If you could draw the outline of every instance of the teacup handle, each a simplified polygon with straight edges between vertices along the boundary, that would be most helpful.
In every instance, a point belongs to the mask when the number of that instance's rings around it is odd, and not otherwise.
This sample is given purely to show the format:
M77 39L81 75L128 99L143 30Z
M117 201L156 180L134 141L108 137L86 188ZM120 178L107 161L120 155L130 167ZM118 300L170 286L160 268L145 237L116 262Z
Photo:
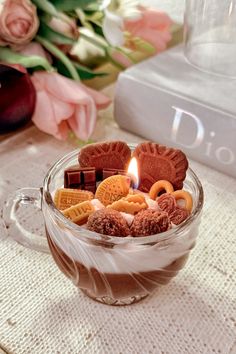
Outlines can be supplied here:
M10 196L3 210L3 219L5 224L6 234L13 239L24 246L41 252L49 252L49 248L45 234L40 236L35 233L31 232L24 227L22 223L19 219L17 215L17 211L29 205L34 206L41 211L42 199L42 188L23 188L18 190ZM43 218L43 215L40 216Z

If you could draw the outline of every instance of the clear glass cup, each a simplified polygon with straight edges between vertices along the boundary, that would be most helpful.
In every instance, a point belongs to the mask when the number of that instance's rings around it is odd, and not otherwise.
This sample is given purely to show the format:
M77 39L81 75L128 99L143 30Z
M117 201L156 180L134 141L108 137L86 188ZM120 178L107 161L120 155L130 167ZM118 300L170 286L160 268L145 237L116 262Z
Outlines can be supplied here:
M189 62L196 67L204 71L233 78L236 78L236 66L235 62L236 54L236 0L225 0L221 1L217 0L185 0L186 2L184 21L184 53Z
M63 187L64 171L68 167L78 163L78 150L76 150L61 159L47 172L42 189L35 189L25 188L18 191L8 200L4 213L4 217L8 230L15 240L28 247L45 252L49 250L61 271L79 288L90 297L105 304L116 305L125 305L134 303L146 297L160 285L168 283L183 268L194 245L197 237L203 203L203 191L200 181L194 172L189 167L183 187L191 193L194 201L192 215L180 225L166 232L146 237L128 238L106 236L90 231L71 222L54 206L53 195L57 189ZM23 229L17 217L16 212L19 208L23 208L29 204L33 204L42 209L46 232L46 236L39 237ZM135 147L130 145L131 150Z

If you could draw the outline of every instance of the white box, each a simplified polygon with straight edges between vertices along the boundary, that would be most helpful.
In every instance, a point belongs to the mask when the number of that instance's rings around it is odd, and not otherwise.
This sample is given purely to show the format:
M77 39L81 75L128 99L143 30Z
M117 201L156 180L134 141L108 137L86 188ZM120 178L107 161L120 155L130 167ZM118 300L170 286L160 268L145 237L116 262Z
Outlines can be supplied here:
M236 80L205 73L191 66L186 60L183 54L182 45L162 53L130 68L120 74L117 82L114 109L115 119L122 128L153 141L182 149L188 156L230 175L236 177Z

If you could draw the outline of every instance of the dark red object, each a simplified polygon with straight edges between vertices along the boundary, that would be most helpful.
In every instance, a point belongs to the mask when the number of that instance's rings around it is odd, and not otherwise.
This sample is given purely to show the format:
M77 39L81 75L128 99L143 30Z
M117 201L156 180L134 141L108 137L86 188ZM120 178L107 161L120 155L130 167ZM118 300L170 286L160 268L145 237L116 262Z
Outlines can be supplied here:
M19 70L8 65L0 64L0 133L6 133L14 130L27 123L31 118L33 114L35 106L36 98L36 94L35 89L31 81L30 77L25 71L23 67Z
M74 166L64 171L64 187L66 188L81 189L88 190L94 193L95 193L96 189L96 171L94 167L86 167Z

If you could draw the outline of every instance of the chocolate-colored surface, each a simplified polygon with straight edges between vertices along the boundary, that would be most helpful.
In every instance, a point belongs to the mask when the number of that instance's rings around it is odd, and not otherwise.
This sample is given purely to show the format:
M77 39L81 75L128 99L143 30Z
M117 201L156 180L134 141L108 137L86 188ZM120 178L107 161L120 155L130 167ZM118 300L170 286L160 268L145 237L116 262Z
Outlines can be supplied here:
M79 153L78 160L81 166L84 167L94 166L97 171L101 171L105 168L117 169L122 170L126 170L129 161L131 156L131 152L130 149L126 143L121 141L110 141L112 142L97 143L88 145L82 148Z
M108 168L103 168L102 173L102 180L106 179L107 178L114 175L127 175L127 172L125 170L121 170Z
M171 224L170 219L168 215L165 211L160 211L150 209L148 210L142 210L134 216L134 219L131 225L130 229L131 233L134 237L145 236L154 235L168 230L171 228Z
M179 271L183 268L188 258L188 253L177 259L168 266L160 270L156 270L145 272L134 273L131 269L130 273L125 274L121 273L120 274L114 273L101 273L94 268L87 268L82 264L71 259L53 242L49 234L47 232L48 243L53 257L60 270L69 278L73 281L74 284L83 290L87 291L93 298L99 298L107 296L117 299L123 299L138 295L147 295L157 288L160 285L169 283L170 280L177 275ZM143 262L141 258L139 262ZM77 251L80 252L79 248Z
M126 220L124 218L120 213L119 211L111 209L107 209L105 208L103 209L95 211L90 217L89 217L87 225L88 230L96 232L101 234L113 236L124 237L129 235L130 234L130 230Z
M64 171L64 187L66 188L81 189L88 190L94 193L95 193L96 189L96 169L93 167L85 167L75 166L70 168L69 168Z
M174 197L171 193L165 193L156 199L158 205L161 209L162 210L167 212L168 214L168 215L176 209L177 205L176 201Z
M133 152L133 156L137 158L140 174L140 183L139 188L141 191L148 192L154 183L159 180L166 180L173 184L174 189L182 189L184 180L186 176L186 171L188 167L188 163L187 159L185 155L182 151L154 143L150 142L145 142L138 145Z
M180 207L177 206L170 214L169 216L171 220L174 224L178 225L183 222L183 221L189 217L190 213L187 209Z

